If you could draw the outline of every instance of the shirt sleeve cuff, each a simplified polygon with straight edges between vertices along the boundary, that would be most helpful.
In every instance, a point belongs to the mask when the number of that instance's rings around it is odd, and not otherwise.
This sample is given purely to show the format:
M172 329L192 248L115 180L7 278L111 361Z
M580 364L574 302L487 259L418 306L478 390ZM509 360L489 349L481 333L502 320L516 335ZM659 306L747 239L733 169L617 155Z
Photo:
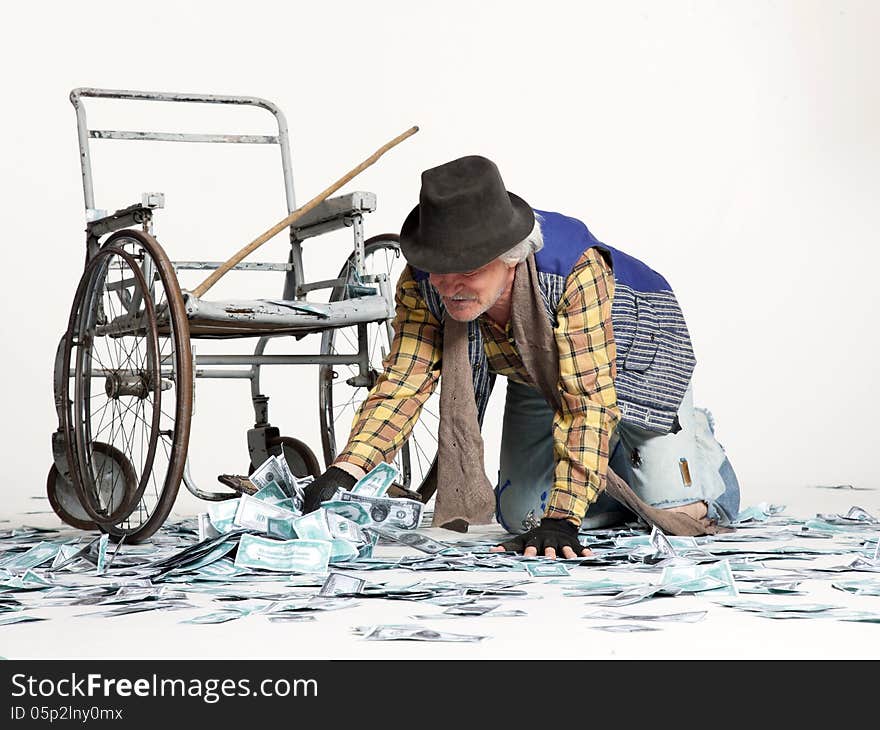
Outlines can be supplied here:
M338 456L333 465L336 465L343 462L352 465L361 469L366 473L372 470L375 466L384 461L384 456L383 452L365 443L359 442L352 444Z
M332 465L347 473L354 478L358 480L364 477L367 473L365 469L355 464L337 459Z

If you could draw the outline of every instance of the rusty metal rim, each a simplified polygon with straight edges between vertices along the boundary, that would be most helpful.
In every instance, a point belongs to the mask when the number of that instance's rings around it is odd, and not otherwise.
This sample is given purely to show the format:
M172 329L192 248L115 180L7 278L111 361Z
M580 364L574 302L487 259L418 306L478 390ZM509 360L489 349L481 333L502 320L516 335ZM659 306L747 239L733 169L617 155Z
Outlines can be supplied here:
M125 538L127 542L136 543L148 539L162 524L170 512L177 494L184 470L191 426L193 388L192 371L192 359L189 347L189 332L182 294L173 268L165 252L152 236L138 230L126 229L113 234L104 245L104 249L123 239L133 239L152 258L164 289L173 331L175 365L177 374L174 435L165 482L156 504L146 521L134 529L126 529L117 524L100 526L115 541ZM78 464L70 435L73 431L69 403L69 377L64 377L63 385L65 405L62 409L62 428L67 437L65 441L66 454L74 479L78 469ZM72 345L69 326L65 336L63 361L68 373ZM81 291L89 281L84 275L77 290L75 301L82 297ZM71 314L71 321L77 316L75 307Z
M72 446L73 439L72 437L73 429L71 421L71 404L69 395L70 363L72 344L71 330L73 321L77 312L76 302L80 299L87 282L88 264L86 270L79 282L74 297L74 302L68 322L68 326L62 339L62 346L63 350L61 366L61 376L58 383L60 391L55 397L59 399L60 427L64 436L63 441L66 460L69 474L79 497L80 488L77 484L78 463L75 451Z

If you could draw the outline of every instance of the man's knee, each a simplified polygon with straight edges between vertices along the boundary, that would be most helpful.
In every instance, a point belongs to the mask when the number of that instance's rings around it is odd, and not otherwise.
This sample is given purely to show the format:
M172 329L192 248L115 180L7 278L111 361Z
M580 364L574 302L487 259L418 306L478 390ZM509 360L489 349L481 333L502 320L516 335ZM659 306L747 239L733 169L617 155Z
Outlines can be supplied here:
M514 481L509 477L499 474L499 483L496 489L496 518L500 525L509 532L518 534L526 531L539 522L546 509L547 501L549 494L549 487L543 488L524 482L521 477Z

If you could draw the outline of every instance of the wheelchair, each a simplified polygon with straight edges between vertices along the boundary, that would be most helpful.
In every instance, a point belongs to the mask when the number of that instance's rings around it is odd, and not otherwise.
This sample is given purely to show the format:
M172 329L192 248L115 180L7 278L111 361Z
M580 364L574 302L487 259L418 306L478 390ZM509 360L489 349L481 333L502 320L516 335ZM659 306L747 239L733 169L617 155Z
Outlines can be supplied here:
M374 193L354 192L327 199L289 226L290 251L286 263L242 261L234 269L285 274L279 299L207 300L180 288L178 271L218 269L222 262L171 260L154 235L153 220L165 203L162 193L145 193L137 204L109 213L96 207L90 147L96 140L278 145L288 213L296 210L288 130L284 115L274 103L255 97L78 88L69 94L76 114L86 218L86 256L64 333L56 352L53 382L58 428L51 436L53 462L47 480L47 494L54 510L69 526L108 533L112 540L136 543L149 539L167 519L182 484L199 499L216 501L239 497L239 493L201 488L192 477L188 459L195 386L199 378L249 379L255 422L246 435L251 471L272 455L283 455L296 477L320 474L318 458L306 443L269 423L268 398L260 387L261 368L270 365L318 365L320 444L325 466L331 464L347 438L353 416L380 373L391 343L395 277L404 264L396 234L365 237L364 216L377 208ZM178 133L89 129L86 115L87 98L213 105L249 105L272 113L278 133L270 135ZM396 456L401 492L428 501L436 451L436 434L425 426L411 435ZM353 249L343 260L337 278L308 282L303 271L303 244L310 239L346 227L353 233ZM245 338L256 342L252 354L196 354L192 344L198 339L225 340ZM267 354L268 343L288 338L321 340L317 354ZM309 301L310 293L329 289L328 302Z

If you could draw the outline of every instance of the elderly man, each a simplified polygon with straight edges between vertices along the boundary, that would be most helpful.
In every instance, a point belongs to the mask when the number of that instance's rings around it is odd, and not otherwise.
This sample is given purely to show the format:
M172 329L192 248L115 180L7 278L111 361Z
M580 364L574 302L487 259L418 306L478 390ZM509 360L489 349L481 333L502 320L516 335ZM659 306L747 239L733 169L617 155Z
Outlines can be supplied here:
M305 510L310 511L383 460L389 462L409 435L425 401L441 381L437 495L433 524L459 530L496 518L510 533L521 533L495 549L569 558L589 554L577 539L578 527L600 527L623 521L633 514L604 492L609 464L643 503L705 521L727 523L739 512L739 485L723 449L714 438L709 413L693 408L690 381L695 362L686 325L672 290L664 278L634 258L597 240L581 221L557 213L533 210L524 200L506 190L496 165L484 157L467 156L423 172L419 202L402 225L400 246L409 265L398 282L393 340L383 373L362 406L346 446L332 466L307 488ZM480 425L496 374L508 377L498 482L493 489L485 476Z

